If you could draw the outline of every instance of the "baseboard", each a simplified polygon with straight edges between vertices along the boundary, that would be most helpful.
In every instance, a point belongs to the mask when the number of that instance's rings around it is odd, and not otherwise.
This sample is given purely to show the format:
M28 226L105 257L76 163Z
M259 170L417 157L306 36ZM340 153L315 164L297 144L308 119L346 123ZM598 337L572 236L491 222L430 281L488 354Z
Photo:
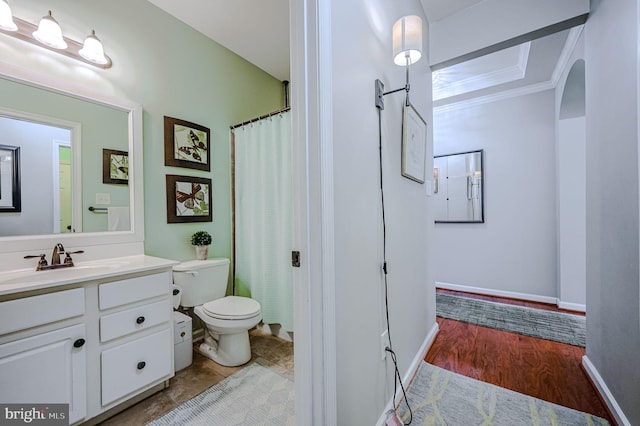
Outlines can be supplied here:
M506 291L483 288L448 283L440 282L435 282L436 288L440 288L449 290L466 292L492 296L496 296L529 301L545 303L556 305L558 301L557 298L553 297Z
M624 426L631 426L630 422L626 417L604 381L595 367L585 354L582 359L582 364L590 379L597 389L608 408L611 414L619 425Z
M416 354L402 380L406 390L407 389L425 357L429 349L432 345L438 333L439 329L438 325L436 322L426 337L423 343ZM387 417L386 413L390 410L394 408L393 405L394 398L390 399L375 426L384 426ZM402 394L402 390L399 388L395 397L398 401Z
M558 298L557 304L558 308L566 310L574 311L584 313L586 312L586 305L560 301Z

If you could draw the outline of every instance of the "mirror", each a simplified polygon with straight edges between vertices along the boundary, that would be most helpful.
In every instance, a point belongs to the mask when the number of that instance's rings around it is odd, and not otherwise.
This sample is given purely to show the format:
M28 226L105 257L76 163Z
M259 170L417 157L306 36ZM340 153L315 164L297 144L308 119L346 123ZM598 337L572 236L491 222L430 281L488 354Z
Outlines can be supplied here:
M128 112L86 100L67 96L0 78L0 92L6 95L0 101L0 131L4 144L20 149L21 212L1 214L0 237L8 236L54 234L66 232L130 231L128 182L117 184L105 182L103 175L103 148L128 153ZM126 220L116 221L113 216L122 214L121 210L112 207L125 208ZM101 210L87 210L94 206Z
M448 222L453 223L484 223L483 204L483 150L437 156L434 156L434 177L435 219L436 223Z
M20 147L20 186L21 212L0 212L0 252L27 250L48 246L51 240L60 241L71 239L70 245L96 244L96 237L100 237L100 245L104 244L143 241L142 135L142 107L128 101L90 93L90 89L74 87L72 83L0 64L0 131L2 135L2 145ZM106 167L115 166L116 176L103 175L103 162ZM120 220L112 221L106 209L117 211Z

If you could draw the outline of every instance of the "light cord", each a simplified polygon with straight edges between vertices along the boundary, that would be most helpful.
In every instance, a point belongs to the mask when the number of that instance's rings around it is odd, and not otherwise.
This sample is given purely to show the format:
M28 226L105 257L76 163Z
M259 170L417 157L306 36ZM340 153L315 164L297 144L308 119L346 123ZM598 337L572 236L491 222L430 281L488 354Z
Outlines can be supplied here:
M389 346L385 348L385 351L390 353L394 366L394 389L392 403L395 412L395 400L397 392L397 386L399 381L404 398L405 403L409 411L410 416L408 423L402 423L406 426L411 424L413 416L412 410L408 402L405 389L403 385L401 376L399 371L395 352L393 351L391 335L389 315L388 290L388 272L386 254L386 226L385 207L383 177L383 162L382 139L382 128L381 109L378 108L379 151L379 172L380 182L381 204L383 239L383 265L382 267L384 276L385 296L385 308L387 331Z

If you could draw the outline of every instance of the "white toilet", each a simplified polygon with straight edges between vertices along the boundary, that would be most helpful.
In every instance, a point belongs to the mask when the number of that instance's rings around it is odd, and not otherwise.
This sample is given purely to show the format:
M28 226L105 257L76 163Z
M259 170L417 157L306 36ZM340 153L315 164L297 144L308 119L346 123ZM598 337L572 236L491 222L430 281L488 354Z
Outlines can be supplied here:
M205 325L205 339L199 348L201 353L218 363L225 366L236 366L244 364L250 360L251 354L248 331L259 323L262 317L260 303L250 298L235 296L225 296L227 284L229 265L229 259L217 258L219 259L195 260L181 263L173 267L173 282L182 289L181 298L181 305L185 308L194 308L195 313Z

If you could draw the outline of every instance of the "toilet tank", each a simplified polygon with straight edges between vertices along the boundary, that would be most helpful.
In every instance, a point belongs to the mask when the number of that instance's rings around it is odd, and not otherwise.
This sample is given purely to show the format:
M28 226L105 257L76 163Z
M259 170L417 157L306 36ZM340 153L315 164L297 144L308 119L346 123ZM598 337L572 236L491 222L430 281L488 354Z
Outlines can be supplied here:
M228 281L229 259L223 258L216 258L218 259L195 260L183 262L173 267L173 280L175 285L179 286L182 290L181 305L184 307L191 307L198 306L210 301L221 298L225 296Z

